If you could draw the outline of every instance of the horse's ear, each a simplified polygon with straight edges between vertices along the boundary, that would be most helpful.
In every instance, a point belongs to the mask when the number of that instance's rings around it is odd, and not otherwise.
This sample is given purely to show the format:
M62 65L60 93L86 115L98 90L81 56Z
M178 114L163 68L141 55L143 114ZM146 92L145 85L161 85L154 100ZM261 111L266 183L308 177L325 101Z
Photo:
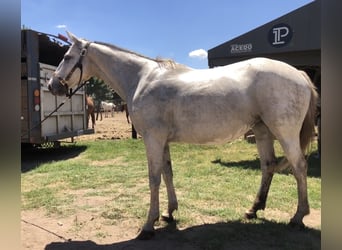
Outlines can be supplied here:
M66 31L67 34L71 41L74 43L78 42L78 39L75 35L68 31Z

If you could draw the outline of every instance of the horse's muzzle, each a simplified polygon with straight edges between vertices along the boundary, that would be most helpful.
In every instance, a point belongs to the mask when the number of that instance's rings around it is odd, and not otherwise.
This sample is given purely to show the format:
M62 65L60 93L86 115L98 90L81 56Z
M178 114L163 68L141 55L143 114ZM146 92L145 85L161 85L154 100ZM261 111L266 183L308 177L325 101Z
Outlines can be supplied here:
M68 86L66 85L61 84L59 79L56 77L52 77L49 81L48 85L47 86L49 90L53 95L57 95L62 96L67 94L68 92Z

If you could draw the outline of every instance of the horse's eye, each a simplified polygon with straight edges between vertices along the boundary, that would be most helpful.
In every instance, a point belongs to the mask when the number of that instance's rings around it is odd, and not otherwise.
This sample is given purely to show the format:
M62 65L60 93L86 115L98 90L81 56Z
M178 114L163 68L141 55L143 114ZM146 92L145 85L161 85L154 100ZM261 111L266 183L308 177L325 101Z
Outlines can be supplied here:
M71 59L71 56L67 55L65 57L64 55L64 60L67 61Z

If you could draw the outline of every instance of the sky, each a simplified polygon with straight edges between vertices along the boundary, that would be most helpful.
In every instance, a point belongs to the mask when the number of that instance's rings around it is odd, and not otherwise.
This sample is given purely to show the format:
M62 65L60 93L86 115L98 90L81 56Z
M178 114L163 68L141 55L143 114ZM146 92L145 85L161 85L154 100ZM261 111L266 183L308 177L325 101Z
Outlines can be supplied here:
M169 58L191 67L200 69L208 68L207 54L208 50L277 18L309 3L314 0L202 0L75 0L21 0L21 25L37 31L55 35L59 33L65 35L67 30L79 37L94 41L107 42L139 53L151 57Z

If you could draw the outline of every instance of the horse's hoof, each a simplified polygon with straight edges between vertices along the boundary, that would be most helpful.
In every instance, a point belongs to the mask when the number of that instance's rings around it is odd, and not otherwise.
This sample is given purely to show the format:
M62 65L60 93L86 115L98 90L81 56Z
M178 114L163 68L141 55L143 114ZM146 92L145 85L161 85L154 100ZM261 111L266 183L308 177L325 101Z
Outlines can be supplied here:
M257 216L256 212L252 211L248 211L246 212L245 213L245 219L250 219L248 220L252 219L256 219L257 217Z
M175 222L174 221L174 217L172 215L166 214L162 214L161 219L166 222L169 223Z
M155 231L150 231L142 230L136 238L136 239L141 240L149 240L153 238L155 234Z

